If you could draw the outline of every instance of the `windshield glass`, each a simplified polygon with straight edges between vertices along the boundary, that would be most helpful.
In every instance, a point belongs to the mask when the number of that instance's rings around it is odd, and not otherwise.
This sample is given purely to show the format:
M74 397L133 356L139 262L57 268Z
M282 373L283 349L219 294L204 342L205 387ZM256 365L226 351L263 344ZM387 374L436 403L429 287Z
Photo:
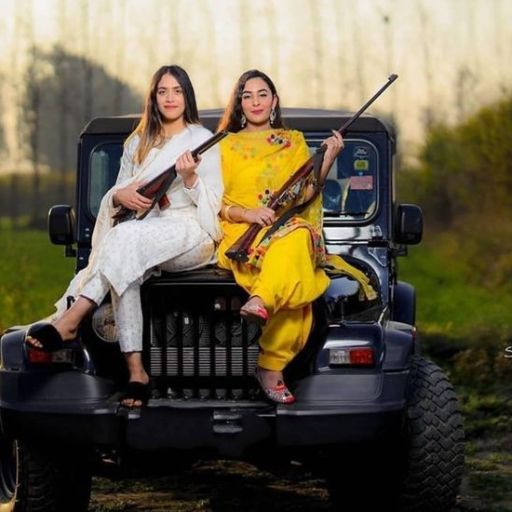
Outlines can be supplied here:
M363 220L372 216L376 210L378 185L377 180L378 154L374 145L365 140L351 139L346 139L344 149L335 161L328 174L323 191L323 205L324 217L329 218L357 219ZM88 207L91 214L96 217L103 196L115 183L119 168L124 144L120 141L113 141L100 144L94 148L91 154L90 162ZM308 140L312 154L318 148L321 140Z
M119 169L123 148L123 144L120 140L119 142L113 142L103 143L96 146L91 154L90 162L88 207L91 214L96 217L99 210L102 197L115 183Z
M323 191L323 204L324 218L335 217L359 219L366 219L372 216L376 210L378 185L377 181L378 153L374 145L367 141L355 139L346 139L344 149L333 164L328 174ZM311 151L314 152L319 145L321 141L309 141Z

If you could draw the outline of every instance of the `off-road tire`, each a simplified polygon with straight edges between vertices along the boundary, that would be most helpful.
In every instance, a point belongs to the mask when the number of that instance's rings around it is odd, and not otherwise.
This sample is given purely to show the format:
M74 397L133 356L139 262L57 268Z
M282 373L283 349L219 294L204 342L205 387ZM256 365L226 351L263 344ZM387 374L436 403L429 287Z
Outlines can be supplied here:
M323 461L323 468L334 511L348 512L364 510L381 509L385 505L395 512L446 512L453 508L461 480L464 464L463 425L455 393L452 386L440 368L433 363L418 356L412 356L406 398L406 407L403 432L395 440L385 444L343 447L333 450Z
M70 450L70 455L49 452L48 450L32 446L20 441L13 441L1 440L2 448L1 453L0 500L0 512L78 512L87 511L90 497L91 485L91 471L86 459Z
M462 419L454 389L441 369L430 361L414 355L411 361L410 374L407 392L407 410L406 429L403 448L404 460L403 478L398 501L399 510L410 512L447 512L454 506L461 481L464 465L464 435Z

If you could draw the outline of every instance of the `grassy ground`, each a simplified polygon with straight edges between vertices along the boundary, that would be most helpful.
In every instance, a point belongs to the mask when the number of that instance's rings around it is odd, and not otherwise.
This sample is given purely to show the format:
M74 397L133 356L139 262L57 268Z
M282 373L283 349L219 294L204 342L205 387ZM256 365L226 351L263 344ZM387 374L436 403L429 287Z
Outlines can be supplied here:
M47 234L43 231L28 230L22 229L15 231L0 225L0 238L2 242L2 248L0 256L0 331L12 325L28 323L43 318L53 312L53 304L61 296L73 274L74 268L74 258L65 258L63 247L51 245Z
M472 272L450 255L438 251L435 247L420 246L410 248L408 256L399 260L399 279L411 282L417 289L417 316L419 327L427 333L436 333L461 339L466 337L471 338L477 333L491 332L509 336L512 331L512 288L508 290L487 288L476 284L477 279L473 279Z
M457 388L463 410L467 435L467 458L466 471L457 510L461 512L497 512L512 511L512 380L512 359L505 359L505 346L512 345L509 334L512 330L512 295L504 291L489 290L472 284L465 269L444 260L435 252L419 247L411 249L409 257L400 261L400 278L412 282L418 289L418 324L425 340L426 351L449 373ZM245 510L249 512L263 509L282 512L289 510L328 511L328 498L322 482L313 478L300 478L291 471L287 478L278 479L247 464L225 461L215 462L201 461L180 475L131 479L122 481L100 478L94 479L92 511L165 511L193 512ZM64 257L62 248L51 245L45 232L24 230L12 231L0 222L0 238L3 242L0 257L0 331L11 325L31 322L52 313L52 303L61 295L73 273L74 260Z

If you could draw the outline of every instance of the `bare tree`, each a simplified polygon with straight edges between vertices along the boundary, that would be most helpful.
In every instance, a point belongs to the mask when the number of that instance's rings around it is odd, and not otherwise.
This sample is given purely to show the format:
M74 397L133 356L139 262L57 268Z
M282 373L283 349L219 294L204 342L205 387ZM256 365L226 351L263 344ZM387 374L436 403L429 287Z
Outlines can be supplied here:
M23 114L22 102L24 93L24 84L22 78L22 70L20 58L25 49L26 41L26 30L28 21L26 15L28 4L26 0L21 0L15 4L13 47L11 54L10 71L12 95L14 106L14 114L13 118L15 143L11 149L11 157L13 164L10 182L9 205L9 215L13 228L18 228L19 212L19 173L24 157L25 139L24 128L26 124Z
M359 20L358 4L354 3L349 10L351 17L351 35L354 43L355 65L355 70L356 82L359 95L359 102L362 103L366 98L366 87L364 69L365 56L364 55L364 46L360 36L365 32L361 30L361 26Z
M457 72L455 90L456 98L457 120L460 124L465 120L471 108L470 106L471 100L474 95L474 89L477 82L477 78L467 65L462 65Z
M509 88L507 84L506 76L505 72L506 68L503 64L506 58L503 48L504 30L504 21L502 9L502 1L496 0L492 2L493 10L493 25L494 45L496 56L496 61L500 64L496 67L498 74L498 78L499 90L504 94L508 93Z
M270 53L269 70L270 68L271 75L276 84L280 84L280 73L281 63L279 59L279 47L280 47L278 26L276 11L276 2L273 0L268 0L265 8L266 10L266 20L268 24L270 48L273 50Z
M249 7L249 2L243 1L239 1L239 27L240 35L239 39L240 43L240 63L243 70L247 69L250 53L250 21L252 17Z
M114 5L117 7L117 15L115 19L117 20L115 31L110 31L115 35L113 43L115 50L114 56L116 75L119 77L123 76L125 60L126 28L126 0L117 0ZM123 111L123 94L124 88L119 85L122 82L117 82L118 86L115 88L114 95L113 106L116 113L121 114Z
M83 108L83 119L84 123L88 122L91 119L93 110L93 68L90 64L90 57L91 53L90 44L90 21L89 0L81 0L80 5L80 12L82 44L82 52L85 58L83 60L83 93L84 97Z
M430 49L429 16L421 0L417 0L416 4L420 26L420 45L423 53L424 73L425 77L427 98L426 105L423 110L423 119L424 125L427 130L435 124L435 117L433 73L433 64Z
M66 186L66 174L68 162L68 147L69 143L68 134L68 112L69 108L67 59L65 57L64 46L66 43L68 32L66 25L67 20L66 13L66 0L59 0L58 28L59 32L59 43L55 50L57 58L56 61L56 74L59 85L58 90L57 106L58 116L58 125L57 129L59 134L58 150L59 171L60 175L59 186L59 197L65 198Z
M38 69L38 62L32 29L30 33L31 46L30 51L30 59L28 63L26 77L26 123L28 146L28 156L31 163L32 171L32 205L31 218L30 222L33 227L40 227L41 211L40 212L41 198L41 190L40 147L39 143L40 121L41 93L39 84Z
M217 63L216 46L216 40L214 26L214 14L212 10L212 4L207 0L200 0L199 7L199 12L204 13L205 34L206 46L209 51L210 62ZM207 66L209 74L210 89L212 96L213 103L216 105L220 105L222 101L219 94L219 90L218 86L220 81L219 72L219 67L216 64Z
M168 6L169 10L169 25L171 40L171 52L173 62L180 62L182 58L182 44L180 30L180 24L178 6L177 2L169 2Z
M389 6L389 10L379 9L379 13L382 23L384 34L383 33L385 58L384 60L386 68L385 73L389 75L395 71L394 67L395 63L395 53L394 40L393 36L395 32L393 22L394 21L392 12L394 5L394 0L390 0ZM391 116L395 117L398 107L397 87L393 87L390 92L391 102Z
M335 46L336 54L337 77L340 85L335 88L339 92L340 98L345 98L346 85L348 78L347 74L346 55L346 46L344 42L347 36L345 28L344 18L342 14L344 11L344 3L340 0L333 0L332 6L332 10L334 14L334 24L337 30L335 30L336 42Z
M325 82L323 74L324 57L322 45L322 36L323 32L321 20L320 21L318 2L315 0L309 0L309 9L311 14L310 19L310 25L312 32L312 37L310 41L312 48L313 65L312 66L313 88L316 106L318 107L325 106L324 84Z

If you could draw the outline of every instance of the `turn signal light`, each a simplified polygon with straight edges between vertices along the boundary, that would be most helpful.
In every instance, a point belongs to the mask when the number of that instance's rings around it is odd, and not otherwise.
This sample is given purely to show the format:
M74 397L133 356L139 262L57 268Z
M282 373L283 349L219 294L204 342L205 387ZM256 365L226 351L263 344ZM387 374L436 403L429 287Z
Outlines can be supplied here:
M371 347L347 347L341 348L329 348L329 366L373 366L375 362L375 358L374 349Z
M64 349L52 352L46 352L28 347L26 352L28 361L32 364L44 365L58 363L72 363L72 349Z

